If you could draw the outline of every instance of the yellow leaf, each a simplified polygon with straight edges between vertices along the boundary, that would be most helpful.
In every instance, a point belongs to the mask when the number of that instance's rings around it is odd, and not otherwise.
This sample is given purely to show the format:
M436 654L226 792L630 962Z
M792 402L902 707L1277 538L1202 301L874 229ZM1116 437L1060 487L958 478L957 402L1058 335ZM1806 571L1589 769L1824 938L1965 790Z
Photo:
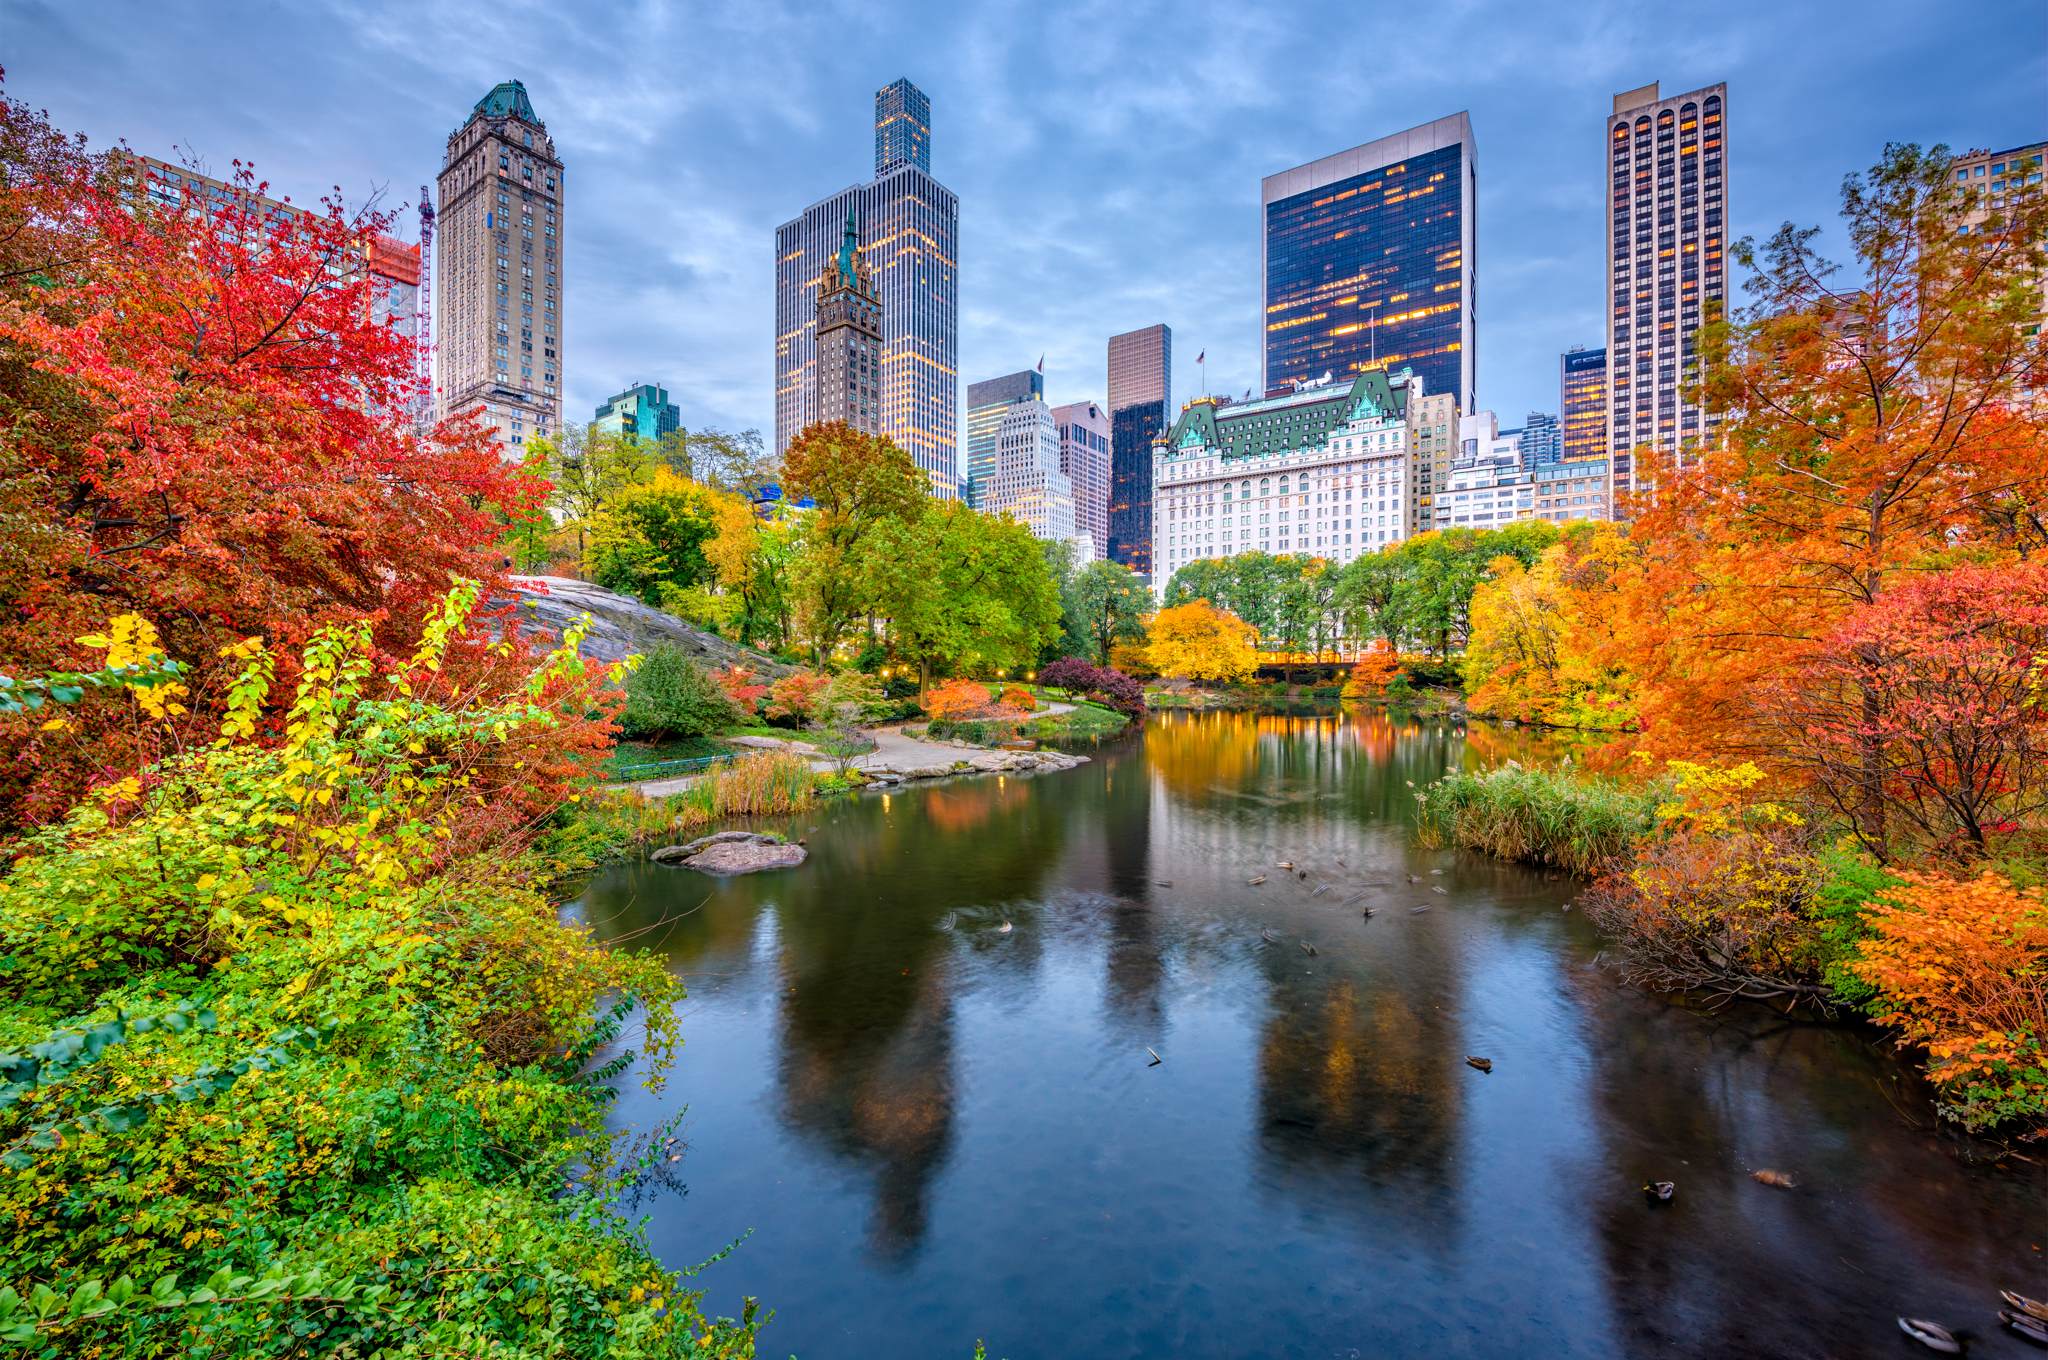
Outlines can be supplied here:
M56 731L65 729L69 724L67 719L60 717L48 720L41 724L39 730L44 731Z

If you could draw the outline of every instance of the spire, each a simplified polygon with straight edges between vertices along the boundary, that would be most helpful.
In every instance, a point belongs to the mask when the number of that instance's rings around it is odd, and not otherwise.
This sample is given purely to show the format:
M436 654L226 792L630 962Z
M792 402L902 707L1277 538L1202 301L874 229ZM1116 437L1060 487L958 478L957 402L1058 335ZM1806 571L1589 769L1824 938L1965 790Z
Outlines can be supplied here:
M840 277L850 286L856 282L855 266L859 242L854 205L849 204L847 218L837 262Z

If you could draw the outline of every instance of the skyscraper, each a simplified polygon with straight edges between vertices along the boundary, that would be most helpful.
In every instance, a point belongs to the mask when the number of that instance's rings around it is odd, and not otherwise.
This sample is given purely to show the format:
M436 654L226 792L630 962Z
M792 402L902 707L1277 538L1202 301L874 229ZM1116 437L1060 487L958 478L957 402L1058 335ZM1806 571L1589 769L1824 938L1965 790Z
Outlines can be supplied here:
M593 423L600 428L616 433L651 441L680 430L680 414L664 387L656 384L638 384L610 398L596 409Z
M904 77L878 90L875 99L875 173L878 178L900 165L911 165L929 174L930 103L927 96Z
M528 438L555 433L561 422L563 303L561 272L565 192L564 168L520 81L500 83L477 102L465 124L449 136L439 177L434 297L435 373L442 414L480 409L504 451L515 457Z
M814 409L819 419L837 419L869 434L881 432L880 365L882 339L882 307L871 269L862 255L854 208L849 205L839 251L828 261L818 283L815 325L817 357L813 375L815 384Z
M1107 557L1108 533L1108 495L1111 455L1111 427L1106 411L1092 400L1052 408L1060 439L1060 467L1072 483L1077 532L1089 538L1091 559Z
M1562 460L1562 440L1559 416L1549 413L1531 411L1527 416L1518 438L1523 467L1531 469L1556 463Z
M1714 437L1719 418L1691 399L1688 389L1699 380L1697 334L1707 311L1724 301L1726 272L1725 83L1662 99L1656 82L1615 96L1606 128L1609 156L1607 410L1613 485L1617 500L1643 483L1649 470L1638 467L1636 451L1645 447L1679 456Z
M1574 347L1562 354L1560 364L1560 424L1563 459L1572 461L1607 457L1609 450L1607 431L1607 351L1603 348Z
M983 493L995 470L997 458L997 432L1009 407L1017 403L1044 398L1044 375L1034 370L1025 370L968 385L966 402L965 475L961 495L978 508L983 508Z
M1008 514L1028 526L1034 536L1044 540L1066 542L1076 537L1075 509L1071 482L1059 467L1059 440L1053 415L1044 402L1035 397L1005 406L997 430L997 456L995 468L983 490L984 508L990 514Z
M957 198L929 175L929 102L915 86L900 80L877 94L876 177L811 205L776 231L775 294L775 436L778 455L799 431L823 417L818 407L818 286L829 256L841 248L849 209L860 227L862 255L881 305L879 432L893 439L926 474L933 495L958 495L960 428L958 361Z
M1331 373L1341 383L1360 371L1409 369L1434 393L1451 393L1464 412L1474 406L1476 148L1468 114L1461 112L1265 178L1262 183L1262 384L1266 391Z
M1171 406L1172 335L1168 326L1159 324L1112 336L1108 342L1108 403L1111 425L1111 463L1107 518L1107 556L1148 579L1152 568L1153 440L1168 429Z

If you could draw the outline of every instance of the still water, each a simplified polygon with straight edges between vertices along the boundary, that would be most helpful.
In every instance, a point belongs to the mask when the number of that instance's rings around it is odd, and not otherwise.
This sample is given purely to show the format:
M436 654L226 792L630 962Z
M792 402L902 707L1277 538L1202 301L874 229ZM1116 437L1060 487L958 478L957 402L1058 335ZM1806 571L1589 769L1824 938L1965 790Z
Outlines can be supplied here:
M736 1314L746 1293L775 1310L763 1355L966 1357L983 1337L993 1358L1116 1357L1881 1356L1922 1354L1894 1328L1901 1311L1976 1332L1973 1356L2035 1354L1996 1325L1997 1288L2048 1296L2048 1181L2037 1164L1971 1168L1929 1130L1925 1095L1864 1030L1790 1023L1759 1009L1700 1014L1620 985L1572 901L1574 882L1411 843L1412 788L1452 767L1544 758L1529 738L1361 718L1164 714L1066 774L952 781L838 802L793 825L813 854L801 869L722 882L643 863L595 879L574 909L606 934L658 948L686 980L685 1047L665 1092L626 1088L618 1119L641 1129L686 1108L680 1182L638 1206L665 1261L685 1267L752 1231L737 1253L700 1276L714 1310ZM1675 1202L1652 1206L1638 1189L1647 1178L1677 1182ZM1791 1173L1791 1191L1752 1181L1760 1167Z

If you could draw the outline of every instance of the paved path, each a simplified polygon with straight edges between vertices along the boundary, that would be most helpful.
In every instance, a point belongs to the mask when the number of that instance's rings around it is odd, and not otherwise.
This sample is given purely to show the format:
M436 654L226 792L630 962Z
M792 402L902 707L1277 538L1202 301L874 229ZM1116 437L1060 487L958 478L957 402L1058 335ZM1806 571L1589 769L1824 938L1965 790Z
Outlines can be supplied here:
M875 742L877 749L851 761L852 768L865 770L880 767L899 769L920 766L946 765L963 758L962 753L984 749L958 744L928 741L905 736L902 724L863 730L865 735ZM785 749L810 758L813 770L823 773L838 769L837 761L819 753L817 746L801 739L745 736L732 739L734 744L757 749ZM685 790L705 776L699 773L624 785L653 801ZM1075 705L1050 701L1033 711L1032 717L1052 716L1073 711Z

